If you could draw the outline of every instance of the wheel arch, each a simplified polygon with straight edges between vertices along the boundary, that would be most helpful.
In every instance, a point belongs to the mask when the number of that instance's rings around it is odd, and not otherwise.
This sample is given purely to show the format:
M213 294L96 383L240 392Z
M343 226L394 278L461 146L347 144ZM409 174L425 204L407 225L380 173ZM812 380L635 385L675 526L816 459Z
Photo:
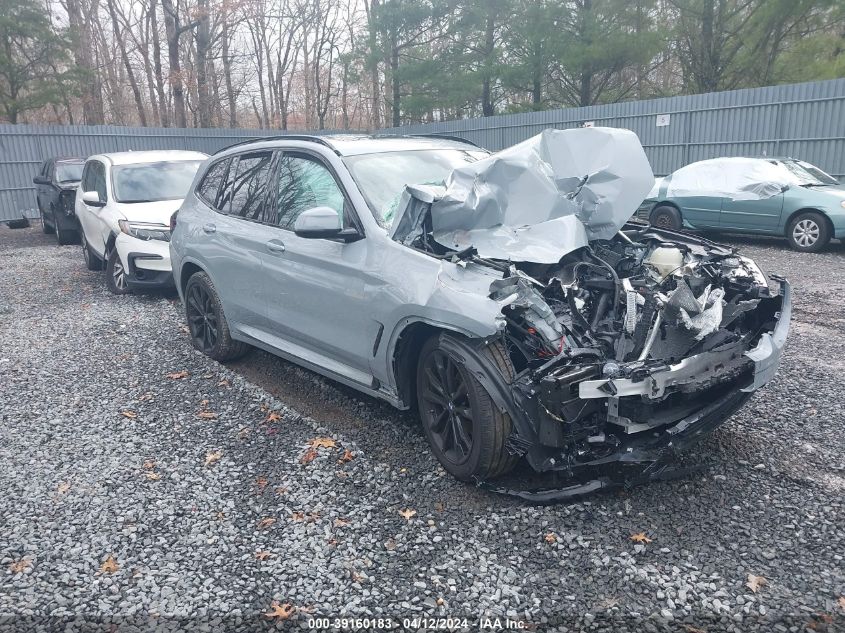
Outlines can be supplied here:
M801 214L806 213L814 213L821 216L826 223L831 236L834 236L834 227L831 219L825 212L817 208L811 207L803 207L792 212L787 218L783 226L783 232L784 236L788 237L789 227L795 218Z
M665 206L674 208L679 214L683 221L683 212L680 206L676 203L672 201L666 200L658 200L652 207L652 208L649 212L649 219L657 208Z
M193 261L187 261L182 264L180 271L179 278L177 281L179 285L179 290L183 295L188 281L192 275L198 272L208 272L201 266Z
M414 408L416 404L416 373L420 350L426 341L433 336L443 333L469 338L484 338L475 333L463 330L446 323L435 321L421 317L411 317L406 319L395 329L395 333L391 336L387 352L390 369L395 383L398 400L403 408Z

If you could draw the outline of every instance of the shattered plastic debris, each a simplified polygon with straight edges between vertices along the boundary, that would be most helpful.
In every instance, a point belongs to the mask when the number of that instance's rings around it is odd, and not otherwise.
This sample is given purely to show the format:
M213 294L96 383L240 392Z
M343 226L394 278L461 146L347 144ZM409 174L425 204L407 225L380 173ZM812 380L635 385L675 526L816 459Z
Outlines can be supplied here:
M610 239L633 214L654 183L653 173L637 136L629 130L613 128L584 128L565 130L549 129L521 143L453 171L443 187L413 186L407 188L391 230L392 238L409 245L422 234L425 221L430 216L432 238L441 245L456 251L474 246L481 257L551 264L594 239Z
M694 300L693 305L687 303L679 307L679 321L689 330L695 333L695 340L702 340L711 333L716 331L722 322L724 289L720 288L711 289L709 284L698 298ZM690 289L685 282L678 288ZM678 294L677 290L674 294Z

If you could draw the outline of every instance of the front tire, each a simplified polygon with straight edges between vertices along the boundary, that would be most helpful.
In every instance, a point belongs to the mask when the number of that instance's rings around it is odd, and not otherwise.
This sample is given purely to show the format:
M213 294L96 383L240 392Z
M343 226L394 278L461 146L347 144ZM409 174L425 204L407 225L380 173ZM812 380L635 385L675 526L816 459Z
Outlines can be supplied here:
M221 362L237 359L249 351L248 344L232 339L219 296L211 279L205 272L196 272L189 279L184 290L186 317L193 346L197 349L213 359Z
M113 249L109 255L106 266L106 280L107 286L110 292L116 295L124 295L130 293L131 291L127 284L127 272L122 262L116 249Z
M806 212L798 215L790 222L787 228L786 235L790 245L794 250L802 252L819 252L828 244L831 238L830 228L827 221L821 214L814 212Z
M98 271L102 270L102 262L96 254L91 249L87 242L84 230L80 230L80 236L83 255L86 267L89 271Z
M465 344L445 333L431 338L424 344L420 353L417 372L417 391L418 409L422 424L433 453L444 468L456 478L463 481L494 478L511 470L520 458L507 452L505 444L511 433L511 421L508 415L500 411L484 388L459 359L454 357L442 343L443 338L452 338L450 344ZM514 370L506 351L501 343L495 342L485 347L483 354L502 374L507 382L512 382Z
M54 226L54 230L58 246L68 245L74 242L75 235L69 229L62 228L61 223L57 218L56 210L53 210Z
M660 205L652 210L649 219L650 224L658 228L673 230L680 230L683 226L682 218L679 212L675 207L668 205Z

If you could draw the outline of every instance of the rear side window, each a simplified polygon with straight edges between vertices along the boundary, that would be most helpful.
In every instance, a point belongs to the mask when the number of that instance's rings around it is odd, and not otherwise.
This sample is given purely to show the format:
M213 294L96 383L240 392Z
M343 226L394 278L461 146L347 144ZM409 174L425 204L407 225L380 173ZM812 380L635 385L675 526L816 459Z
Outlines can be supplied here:
M267 196L267 190L272 161L273 152L257 152L241 155L238 160L234 178L232 180L232 198L230 215L256 220L263 220L264 203Z
M232 159L228 158L212 164L206 173L197 190L198 195L210 206L219 210L223 210L222 198L221 196L224 182L225 182L231 160Z

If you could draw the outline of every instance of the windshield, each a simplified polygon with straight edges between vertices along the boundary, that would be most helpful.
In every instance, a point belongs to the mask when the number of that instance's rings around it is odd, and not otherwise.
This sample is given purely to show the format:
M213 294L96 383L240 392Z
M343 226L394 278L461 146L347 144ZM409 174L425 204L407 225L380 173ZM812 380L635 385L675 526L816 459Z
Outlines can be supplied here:
M67 182L80 181L81 179L84 163L64 163L60 162L56 164L56 181L60 183Z
M425 149L404 151L386 152L347 157L344 161L362 193L379 225L386 228L391 224L402 193L406 185L425 184L441 184L453 169L476 161L488 155L484 150L442 149Z
M195 174L202 161L177 161L113 166L112 177L115 201L125 203L134 203L181 199L186 196Z
M791 183L804 186L809 185L838 185L838 181L818 168L808 163L801 161L785 161L778 163L789 172L790 180Z

